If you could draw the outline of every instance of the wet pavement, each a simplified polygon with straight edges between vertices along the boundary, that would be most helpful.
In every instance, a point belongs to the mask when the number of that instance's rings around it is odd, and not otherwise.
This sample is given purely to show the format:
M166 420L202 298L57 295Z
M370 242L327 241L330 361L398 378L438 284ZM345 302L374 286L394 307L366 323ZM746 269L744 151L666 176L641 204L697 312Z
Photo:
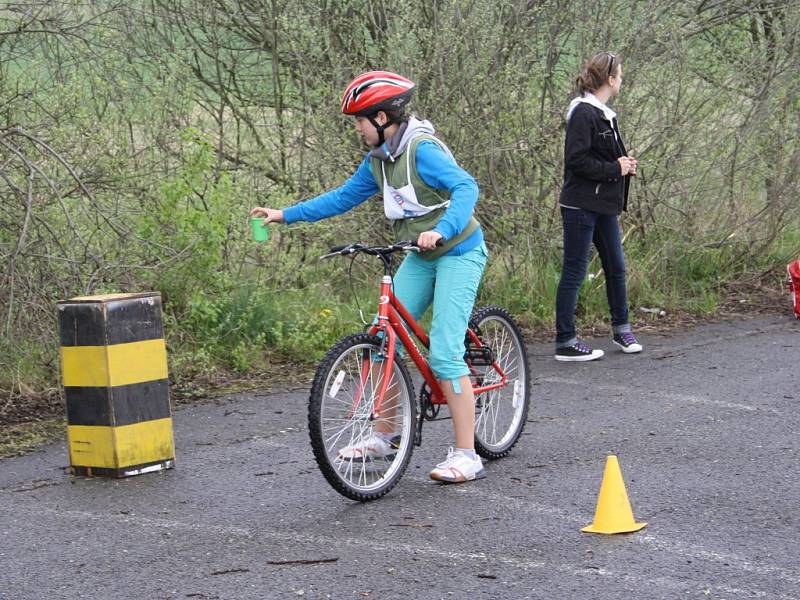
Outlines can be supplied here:
M97 598L200 599L323 598L458 598L551 599L800 598L800 469L798 465L800 418L800 321L778 316L727 322L669 334L640 336L646 352L624 356L605 338L590 341L608 352L602 360L583 364L555 362L550 344L530 345L533 381L531 410L523 437L509 457L487 464L486 479L453 487L429 481L427 471L444 457L451 438L449 420L428 424L403 480L385 498L365 505L349 501L329 488L313 461L306 426L307 387L278 393L233 395L173 412L178 465L171 471L117 480L72 477L64 472L68 461L65 443L53 444L26 456L0 461L0 600ZM617 455L636 520L649 523L637 533L607 536L579 532L592 521L606 457Z

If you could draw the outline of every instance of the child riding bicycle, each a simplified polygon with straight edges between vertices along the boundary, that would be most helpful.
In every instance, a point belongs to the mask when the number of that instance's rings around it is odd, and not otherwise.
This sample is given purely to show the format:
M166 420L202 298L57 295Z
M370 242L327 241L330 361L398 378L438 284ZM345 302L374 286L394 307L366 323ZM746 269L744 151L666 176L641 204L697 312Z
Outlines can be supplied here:
M394 277L394 294L418 320L430 305L434 306L430 333L430 364L445 394L455 429L455 449L450 448L446 459L430 472L430 478L443 482L457 483L485 477L483 465L474 448L475 400L468 367L464 360L464 338L488 254L480 225L473 215L479 192L477 184L470 174L458 166L448 148L435 137L431 123L406 113L404 109L417 87L409 79L388 71L371 71L358 76L345 89L341 103L342 113L355 117L354 128L370 149L354 174L339 188L282 210L264 207L254 207L249 215L264 218L264 223L292 223L300 221L317 221L344 213L376 194L382 194L385 214L391 222L396 240L415 240L422 251L406 256ZM379 459L394 453L392 431L382 431L378 423L369 435L338 451L342 458L352 460Z

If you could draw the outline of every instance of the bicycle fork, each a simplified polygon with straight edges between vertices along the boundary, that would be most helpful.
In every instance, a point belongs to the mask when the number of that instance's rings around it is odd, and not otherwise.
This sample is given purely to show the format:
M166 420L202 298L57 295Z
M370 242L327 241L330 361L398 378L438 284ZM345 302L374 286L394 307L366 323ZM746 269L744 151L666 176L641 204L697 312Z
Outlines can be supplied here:
M379 384L376 401L372 412L369 417L372 422L378 420L389 385L393 370L397 343L397 335L389 323L388 309L390 301L391 289L391 277L385 275L382 279L381 284L377 319L379 323L372 329L382 333L382 340L378 360L374 360L371 353L365 356L362 362L359 387L354 398L350 416L355 415L362 398L367 391L367 386L374 376L373 369L376 362L380 365L379 376Z

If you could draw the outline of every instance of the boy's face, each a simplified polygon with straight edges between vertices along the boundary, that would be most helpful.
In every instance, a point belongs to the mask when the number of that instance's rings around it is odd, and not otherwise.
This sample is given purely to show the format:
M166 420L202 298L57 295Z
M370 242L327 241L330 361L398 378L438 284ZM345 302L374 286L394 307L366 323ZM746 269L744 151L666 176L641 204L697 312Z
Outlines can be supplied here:
M354 125L356 132L360 135L362 139L368 146L373 147L379 143L379 136L376 129L367 117L360 116L356 116ZM382 112L378 112L374 119L381 125L386 122L386 115Z

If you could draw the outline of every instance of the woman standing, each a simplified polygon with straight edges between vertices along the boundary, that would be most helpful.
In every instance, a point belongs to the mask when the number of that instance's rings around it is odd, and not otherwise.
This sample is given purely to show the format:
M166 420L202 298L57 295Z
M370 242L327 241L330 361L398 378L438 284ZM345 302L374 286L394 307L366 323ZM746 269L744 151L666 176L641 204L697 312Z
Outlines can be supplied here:
M562 272L556 298L556 359L560 361L586 361L598 359L604 355L603 350L594 350L576 338L574 320L579 288L586 275L592 242L597 248L605 276L606 292L612 320L613 342L626 353L641 352L643 348L633 336L628 318L626 274L618 216L627 206L630 177L636 174L637 160L627 154L618 126L615 112L606 105L608 101L619 94L622 81L622 64L617 55L602 51L585 64L576 82L579 94L570 104L567 114L564 184L559 199L562 214L564 255Z

